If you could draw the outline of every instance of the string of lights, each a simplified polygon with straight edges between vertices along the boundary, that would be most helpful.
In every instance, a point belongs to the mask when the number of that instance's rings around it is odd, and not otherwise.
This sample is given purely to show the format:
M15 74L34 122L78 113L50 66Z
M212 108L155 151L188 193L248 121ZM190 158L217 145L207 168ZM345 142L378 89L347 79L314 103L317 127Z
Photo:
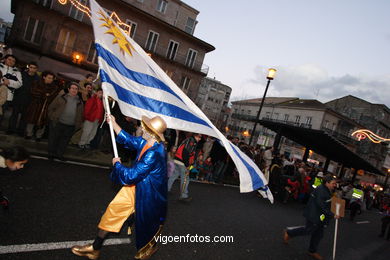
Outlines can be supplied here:
M72 5L77 9L82 12L86 14L91 18L91 12L88 6L85 5L76 0L58 0L59 3L63 5L65 5L69 2ZM110 16L110 17L114 22L118 24L120 28L126 32L126 34L130 35L131 27L131 25L129 25L123 22L122 21L116 13L117 12L112 12Z
M385 138L378 135L367 129L360 129L356 131L354 131L351 135L351 136L355 136L359 141L363 140L367 138L371 140L374 143L378 143L390 141L390 139Z

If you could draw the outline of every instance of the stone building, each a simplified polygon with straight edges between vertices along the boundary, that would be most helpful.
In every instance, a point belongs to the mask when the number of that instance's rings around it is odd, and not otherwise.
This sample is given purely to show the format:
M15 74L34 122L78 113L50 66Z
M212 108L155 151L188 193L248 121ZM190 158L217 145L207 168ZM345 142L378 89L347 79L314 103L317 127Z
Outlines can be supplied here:
M390 110L385 104L374 104L367 101L351 95L349 95L324 103L330 108L358 123L364 128L369 130L380 136L386 138L390 138ZM360 141L356 152L360 154L364 158L369 161L378 168L390 169L390 159L386 160L386 156L389 157L389 145L384 144L376 144L367 139Z
M180 0L98 0L97 2L110 14L114 11L120 19L131 26L130 35L136 42L148 52L155 61L192 100L196 99L200 82L208 74L208 68L203 63L206 53L215 50L213 46L202 40L193 36L194 31L196 27L198 11ZM41 70L50 69L62 76L74 79L83 78L87 73L98 72L97 59L91 23L87 15L69 3L63 5L57 0L12 0L11 11L15 15L12 30L9 39L9 44L21 62L36 61ZM86 0L79 0L84 4L88 4Z
M224 132L227 125L228 117L229 117L228 108L229 101L232 90L229 86L225 85L219 81L207 77L202 80L196 101L196 103L198 106L214 124L217 127Z

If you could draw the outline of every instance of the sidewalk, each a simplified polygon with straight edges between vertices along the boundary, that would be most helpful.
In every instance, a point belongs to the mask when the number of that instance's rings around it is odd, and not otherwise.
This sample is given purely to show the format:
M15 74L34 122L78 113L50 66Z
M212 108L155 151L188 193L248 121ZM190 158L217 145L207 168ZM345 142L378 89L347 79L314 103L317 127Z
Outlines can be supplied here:
M72 161L110 167L113 156L112 152L107 154L99 150L82 150L69 144L64 155L65 159ZM14 135L6 135L4 131L0 131L0 148L6 148L11 147L17 145L25 147L32 155L47 157L48 144L46 139L42 139L39 143L31 139L27 140L22 137Z

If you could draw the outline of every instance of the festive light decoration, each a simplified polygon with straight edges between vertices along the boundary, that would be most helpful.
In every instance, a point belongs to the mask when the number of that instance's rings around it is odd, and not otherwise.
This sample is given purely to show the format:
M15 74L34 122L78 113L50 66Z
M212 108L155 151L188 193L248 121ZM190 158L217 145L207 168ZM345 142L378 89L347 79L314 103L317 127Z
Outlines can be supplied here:
M390 139L385 138L377 135L371 131L367 129L360 129L356 131L354 131L351 135L351 136L355 136L358 140L359 141L363 140L367 138L371 140L374 143L378 143L390 141Z
M112 12L110 16L110 17L114 22L118 24L121 29L125 31L130 36L131 26L123 22L115 12ZM80 11L86 14L91 18L90 10L89 7L83 4L76 0L69 0L70 5L71 4ZM63 5L66 5L68 2L68 0L58 0L59 3Z

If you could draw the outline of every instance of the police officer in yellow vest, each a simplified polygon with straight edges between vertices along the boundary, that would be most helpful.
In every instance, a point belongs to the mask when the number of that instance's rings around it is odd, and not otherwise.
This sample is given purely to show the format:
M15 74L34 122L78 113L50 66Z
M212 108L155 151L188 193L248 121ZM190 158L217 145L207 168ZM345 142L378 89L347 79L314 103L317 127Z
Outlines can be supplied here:
M317 188L318 186L322 184L324 175L323 176L323 172L319 172L315 178L313 183L312 186L313 189Z
M360 215L361 211L361 208L363 204L364 194L360 187L354 187L352 190L352 197L350 203L350 220L353 221L357 213L359 212Z

